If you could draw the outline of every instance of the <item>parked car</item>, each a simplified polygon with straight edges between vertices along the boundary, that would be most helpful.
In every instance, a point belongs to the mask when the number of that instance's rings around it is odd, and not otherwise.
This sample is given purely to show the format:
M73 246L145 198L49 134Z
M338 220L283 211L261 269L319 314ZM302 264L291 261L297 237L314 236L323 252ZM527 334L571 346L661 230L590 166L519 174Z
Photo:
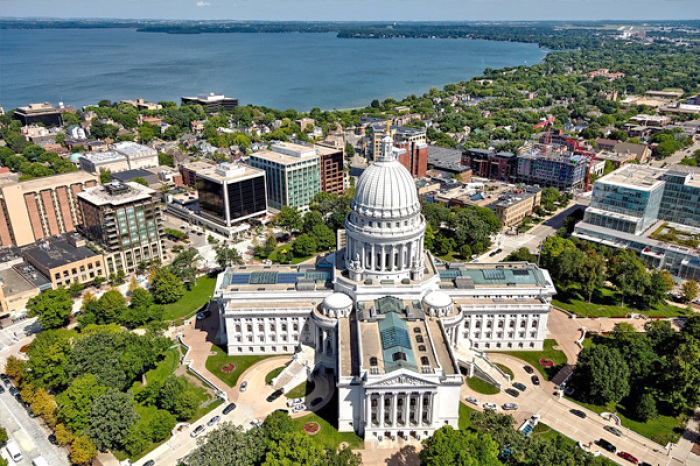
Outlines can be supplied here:
M247 381L243 381L241 385L240 384L240 389L239 389L241 393L245 392L247 388Z
M523 367L526 373L531 374L535 373L534 372L534 369L530 366L527 365Z
M222 418L218 415L217 415L213 417L207 422L207 426L211 427L212 426L218 423L221 419Z
M634 464L639 464L639 460L635 457L629 453L621 451L617 453L617 457L618 456Z
M283 394L283 390L279 389L271 393L267 398L267 402L273 402Z
M12 385L9 389L10 394L13 396L15 396L19 394L19 390L13 386Z
M481 403L475 398L470 396L468 397L466 397L466 401L475 405L477 406Z
M155 465L155 461L153 460L149 460L142 465L144 466L153 466Z
M605 439L601 438L593 443L608 451L612 453L616 453L617 450L615 446L610 442Z
M505 390L506 393L514 397L518 397L520 393L516 390L511 388L509 388Z
M484 403L483 406L484 409L497 410L498 408L498 406L494 403Z
M518 405L515 403L506 403L502 405L502 408L505 410L516 410L518 409Z
M587 417L586 413L580 410L576 409L572 409L571 408L570 413L583 419L584 419Z
M4 393L6 391L4 387L1 384L0 386L0 394Z
M521 391L525 391L526 390L526 386L523 384L519 382L514 382L512 385L512 386Z
M203 432L204 432L205 428L203 425L198 425L190 434L191 438L195 438Z
M538 386L540 385L540 380L538 376L536 375L532 375L531 377L531 381L533 385Z
M323 398L322 397L318 397L311 401L310 406L314 407L321 403L323 400Z
M616 428L612 426L604 426L604 430L608 431L609 432L618 437L621 437L623 434L621 430Z
M231 412L236 409L236 404L234 403L230 403L230 404L225 407L222 414L227 415Z
M204 310L206 311L201 311L196 314L196 320L203 320L212 315L212 312L209 310Z
M303 403L304 401L304 399L302 398L296 398L293 400L295 404Z
M9 382L9 377L4 373L0 373L0 381L1 379L3 383Z
M58 444L56 436L53 434L52 434L48 436L48 440L51 444L56 445Z

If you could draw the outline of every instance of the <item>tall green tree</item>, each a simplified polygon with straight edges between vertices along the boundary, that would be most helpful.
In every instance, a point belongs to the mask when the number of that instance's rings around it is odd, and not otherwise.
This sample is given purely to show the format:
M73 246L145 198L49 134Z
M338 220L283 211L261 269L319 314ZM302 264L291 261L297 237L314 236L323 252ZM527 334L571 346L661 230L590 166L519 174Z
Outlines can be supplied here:
M63 387L69 382L67 371L72 348L71 342L75 337L75 331L56 329L38 333L27 353L29 360L27 364L28 373L35 386L49 388L55 390Z
M316 251L317 247L316 242L312 236L306 234L302 234L296 238L292 244L292 251L295 256L300 257L310 256Z
M576 272L578 281L584 294L586 295L589 303L591 303L593 292L604 284L605 275L605 263L604 258L600 256L595 250L590 250L585 252Z
M95 399L90 411L90 421L85 430L86 435L93 441L96 447L102 451L121 447L132 426L138 421L139 417L136 412L132 395L111 389Z
M464 430L456 430L449 426L445 426L436 431L431 437L426 440L424 448L420 453L421 465L430 466L448 466L453 465L476 466L496 466L500 465L498 458L498 446L488 434L471 432Z
M698 295L700 291L700 288L697 282L693 280L687 280L681 287L681 297L685 303L689 303L697 299Z
M219 427L204 437L200 437L197 441L197 447L188 456L188 465L193 466L217 466L221 465L240 466L258 466L264 457L266 449L266 439L261 429L253 429L246 433L241 426L236 426L226 421Z
M173 303L181 299L184 294L183 286L180 280L166 268L156 269L152 284L154 301L159 304L168 304Z
M302 218L300 212L296 208L287 206L283 206L277 218L277 222L280 227L285 229L290 232L300 231L303 227L303 223Z
M201 257L196 249L190 247L180 252L173 260L169 267L170 271L186 285L189 289L195 284L198 266L198 263L201 259Z
M216 257L216 261L220 268L224 268L243 263L243 260L238 251L234 246L230 246L226 244L220 244L215 247Z
M600 404L605 404L611 401L618 402L629 394L630 390L629 380L630 376L630 369L617 349L602 345L589 348L585 348L579 355L576 374L577 386L588 400Z
M47 290L32 298L27 303L28 315L31 317L38 316L41 325L43 329L53 329L65 326L69 321L71 312L73 305L73 301L68 291L63 288L52 290Z
M608 278L622 294L623 298L621 304L624 305L625 299L639 297L650 285L650 275L643 264L634 251L625 249L621 249L616 251L615 255L609 260L608 267Z
M89 416L94 400L105 393L108 388L97 383L94 375L90 374L85 374L71 382L67 389L57 395L56 400L59 409L58 418L71 430L75 432L82 432L89 422Z

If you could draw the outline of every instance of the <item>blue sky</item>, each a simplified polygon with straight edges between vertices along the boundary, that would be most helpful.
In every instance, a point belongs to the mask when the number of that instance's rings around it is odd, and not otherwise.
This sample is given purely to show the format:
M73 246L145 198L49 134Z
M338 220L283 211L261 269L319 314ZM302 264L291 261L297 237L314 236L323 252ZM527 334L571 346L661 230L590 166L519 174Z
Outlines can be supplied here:
M143 19L322 20L398 20L402 21L443 20L463 21L470 20L514 20L663 19L698 19L698 0L452 0L0 0L0 17L120 18Z

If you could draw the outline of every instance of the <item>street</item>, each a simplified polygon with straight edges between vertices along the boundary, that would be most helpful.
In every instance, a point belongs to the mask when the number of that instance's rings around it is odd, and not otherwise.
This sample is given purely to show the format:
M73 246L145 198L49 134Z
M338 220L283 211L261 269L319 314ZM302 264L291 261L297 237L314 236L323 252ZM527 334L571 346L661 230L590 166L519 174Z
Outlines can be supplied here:
M0 394L0 412L1 424L7 431L9 438L16 441L23 455L23 460L15 464L19 466L30 466L33 459L42 456L51 466L69 466L67 456L68 452L60 447L52 445L48 440L49 430L39 418L31 419L23 406L10 395L9 390L4 393Z

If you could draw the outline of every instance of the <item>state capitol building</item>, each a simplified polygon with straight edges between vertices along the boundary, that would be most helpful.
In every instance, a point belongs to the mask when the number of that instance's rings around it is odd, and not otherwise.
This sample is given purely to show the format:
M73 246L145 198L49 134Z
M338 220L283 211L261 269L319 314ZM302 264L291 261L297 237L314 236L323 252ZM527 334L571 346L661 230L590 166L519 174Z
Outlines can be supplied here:
M293 360L272 383L285 391L321 372L335 378L338 398L338 430L353 431L366 440L424 438L446 424L458 429L460 387L463 383L462 370L502 387L511 379L490 362L484 351L542 350L546 335L548 314L555 289L548 272L530 263L443 263L423 248L426 226L412 175L397 161L390 134L386 134L381 155L360 175L350 212L345 221L346 245L313 265L232 267L219 275L214 298L218 304L221 331L219 337L230 355L294 354Z

